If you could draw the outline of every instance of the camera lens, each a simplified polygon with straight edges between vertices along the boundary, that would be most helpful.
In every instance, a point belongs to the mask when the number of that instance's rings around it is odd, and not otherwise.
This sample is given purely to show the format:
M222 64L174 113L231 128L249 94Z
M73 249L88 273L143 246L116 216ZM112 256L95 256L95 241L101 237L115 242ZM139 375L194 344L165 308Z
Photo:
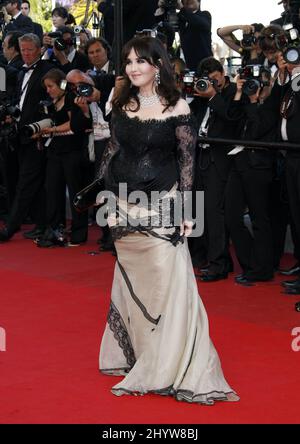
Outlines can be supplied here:
M57 38L54 42L54 44L55 48L59 51L61 51L65 50L67 46L65 42L62 38Z
M196 82L195 87L196 89L203 92L207 90L209 86L209 84L208 80L204 79L200 79Z
M284 55L284 58L287 63L296 64L298 64L300 60L300 48L288 48Z
M80 96L84 97L88 97L92 95L93 91L93 87L89 84L79 84L77 88L77 94Z
M249 96L255 94L259 88L260 86L260 82L257 80L254 79L250 79L246 81L244 85L243 90L244 93Z

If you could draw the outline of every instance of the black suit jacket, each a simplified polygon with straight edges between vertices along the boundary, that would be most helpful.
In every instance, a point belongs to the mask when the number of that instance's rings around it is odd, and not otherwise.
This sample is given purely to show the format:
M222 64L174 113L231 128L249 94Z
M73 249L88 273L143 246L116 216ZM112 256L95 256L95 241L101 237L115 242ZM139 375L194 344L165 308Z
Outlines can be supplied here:
M236 90L236 85L229 82L227 86L223 89L221 93L216 94L211 100L197 98L192 102L191 107L192 111L195 113L198 124L198 127L200 127L208 105L210 109L210 117L208 123L208 129L207 136L213 138L221 138L236 139L239 133L239 117L230 117L228 111L231 101L235 94ZM233 148L232 146L216 145L210 145L209 152L211 161L215 163L218 173L223 179L227 179L231 166L231 158L226 154Z
M194 13L187 9L183 8L178 14L180 39L182 48L186 62L188 68L193 71L196 71L198 65L201 60L212 55L211 42L211 14L207 11L198 11Z
M300 90L296 91L294 90L291 82L283 86L281 86L276 82L272 90L271 96L266 101L259 109L259 113L256 117L256 134L265 136L266 132L273 134L273 140L277 141L281 141L282 139L281 131L282 119L280 112L281 105L286 95L292 95L292 102L286 114L287 124L286 129L288 138L288 142L292 143L299 144L300 140ZM287 152L287 156L300 157L300 150L289 150ZM298 89L300 85L300 77L298 77Z
M12 59L8 65L18 70L20 70L24 64L24 62L21 56L19 55L17 56L13 59Z
M14 20L9 22L6 26L4 30L4 34L3 39L4 39L7 33L11 31L19 31L24 33L33 33L34 31L34 26L32 20L28 17L21 14Z
M43 40L43 29L41 24L34 22L33 21L34 32L33 30L34 34L35 34L40 38L41 44Z
M25 125L38 121L45 117L41 112L39 105L39 102L47 98L46 90L43 87L41 81L43 77L49 70L53 68L53 64L49 63L49 61L39 60L29 80L27 89L22 109L21 116L19 123L19 128L21 128ZM24 74L21 70L18 81L18 94L20 99L21 90Z
M278 125L279 119L279 109L281 101L281 97L283 90L281 91L275 82L271 96L267 98L263 105L256 103L251 104L247 96L243 96L240 101L232 101L229 112L231 116L235 115L236 118L240 117L240 124L241 131L238 139L253 141L275 142L279 141ZM247 149L233 157L238 170L244 170L249 167L260 169L271 168L275 158L275 152L267 149Z

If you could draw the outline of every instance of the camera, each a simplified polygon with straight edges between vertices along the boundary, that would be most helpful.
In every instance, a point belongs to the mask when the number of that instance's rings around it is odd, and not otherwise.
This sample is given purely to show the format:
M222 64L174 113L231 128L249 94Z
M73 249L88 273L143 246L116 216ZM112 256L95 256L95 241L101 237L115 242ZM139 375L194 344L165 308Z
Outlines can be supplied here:
M29 138L46 128L53 126L53 122L51 118L46 118L39 121L26 125L20 129L20 133L21 137L28 138Z
M253 33L245 34L247 33L243 34L243 37L240 43L243 48L250 48L258 42L257 38Z
M184 72L184 74L177 80L180 80L183 84L182 92L183 92L186 97L194 97L195 90L196 91L205 92L209 87L209 85L212 85L215 89L217 86L217 81L215 80L210 79L208 75L204 74L201 78L196 76L194 71L188 71L188 70Z
M15 119L16 119L20 116L20 112L19 108L6 102L5 100L0 99L0 141L1 143L3 139L8 140L10 139L17 134L17 129ZM5 121L6 117L12 117L14 120L10 123L6 123Z
M200 78L195 82L194 87L197 90L203 92L205 92L209 87L211 84L215 89L217 86L217 81L209 78L208 76L202 76L204 77Z
M41 100L38 105L40 113L49 116L53 115L55 112L55 108L54 104L52 100Z
M140 31L136 31L135 37L149 37L156 38L157 36L157 29L153 28L155 29L144 29Z
M283 52L283 57L286 62L292 64L298 64L300 61L300 41L299 34L298 30L294 27L292 23L290 23L283 26L284 34L279 35L275 37L275 42L276 46L279 50Z
M270 69L262 65L248 65L243 68L240 68L238 71L240 78L246 80L246 81L243 87L243 91L246 95L250 96L255 94L259 88L270 85L271 73Z
M92 95L93 91L93 86L87 83L81 83L77 85L76 90L76 95L80 97L88 97Z
M86 31L84 27L80 25L75 25L77 26L74 26L73 30L75 34L85 33Z
M4 121L6 117L10 116L11 117L15 119L17 119L20 115L21 114L20 109L16 106L10 104L4 101L0 100L0 122Z
M193 97L194 93L194 86L197 79L197 78L194 71L184 70L186 71L182 74L181 75L181 79L180 79L183 85L182 91L185 96L188 97Z
M63 35L60 31L56 31L48 34L48 36L55 39L54 42L54 47L59 51L64 51L68 46L72 46L76 43L74 40L74 38L65 39L64 41L63 36Z

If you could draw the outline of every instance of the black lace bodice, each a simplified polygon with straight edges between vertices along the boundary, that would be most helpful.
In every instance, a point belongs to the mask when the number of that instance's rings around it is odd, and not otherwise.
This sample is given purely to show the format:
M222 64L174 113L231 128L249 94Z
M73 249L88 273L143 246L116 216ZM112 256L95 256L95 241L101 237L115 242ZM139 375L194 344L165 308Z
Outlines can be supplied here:
M154 190L158 191L169 190L177 180L181 191L187 191L192 189L194 169L195 147L197 138L194 121L191 115L181 115L167 118L163 120L156 119L142 120L137 117L131 118L124 111L114 116L112 123L112 137L104 154L99 174L100 177L105 177L106 187L117 194L119 183L127 183L128 191L139 190L147 192Z

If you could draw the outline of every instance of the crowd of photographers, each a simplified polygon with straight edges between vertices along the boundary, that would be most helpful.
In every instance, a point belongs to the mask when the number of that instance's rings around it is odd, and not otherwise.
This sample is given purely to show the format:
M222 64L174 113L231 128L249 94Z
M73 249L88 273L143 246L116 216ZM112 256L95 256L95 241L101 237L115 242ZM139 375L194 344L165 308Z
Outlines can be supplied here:
M287 226L291 227L296 263L291 269L280 271L288 276L300 274L300 61L300 0L283 0L283 15L269 24L235 25L217 29L218 35L228 47L239 53L241 63L235 78L211 52L211 14L201 10L200 0L159 0L147 1L124 0L124 40L150 35L161 40L169 53L178 87L189 103L198 125L199 141L197 152L195 190L205 190L205 230L203 236L190 240L190 248L197 275L204 283L225 279L233 268L229 245L231 239L243 273L235 278L237 283L249 286L255 282L271 280L280 263L284 250ZM0 232L0 241L9 240L29 215L36 228L24 233L25 237L35 240L40 247L66 245L65 189L67 185L70 202L81 188L93 180L110 134L110 98L121 86L121 80L115 76L112 50L114 5L111 0L98 0L98 10L102 13L104 37L92 37L90 32L81 26L71 26L73 20L63 7L52 10L53 32L43 34L38 24L32 22L28 16L30 3L18 1L2 2L2 67L6 75L6 93L2 93L0 109L1 131L1 174L7 211L6 226ZM79 245L86 241L88 233L88 213L77 214L73 208L68 245ZM300 278L283 283L287 293L300 294ZM102 249L113 249L108 228L103 230ZM175 31L179 33L181 47L174 50ZM238 29L244 34L240 40L234 34ZM251 221L251 227L245 225L246 213Z

